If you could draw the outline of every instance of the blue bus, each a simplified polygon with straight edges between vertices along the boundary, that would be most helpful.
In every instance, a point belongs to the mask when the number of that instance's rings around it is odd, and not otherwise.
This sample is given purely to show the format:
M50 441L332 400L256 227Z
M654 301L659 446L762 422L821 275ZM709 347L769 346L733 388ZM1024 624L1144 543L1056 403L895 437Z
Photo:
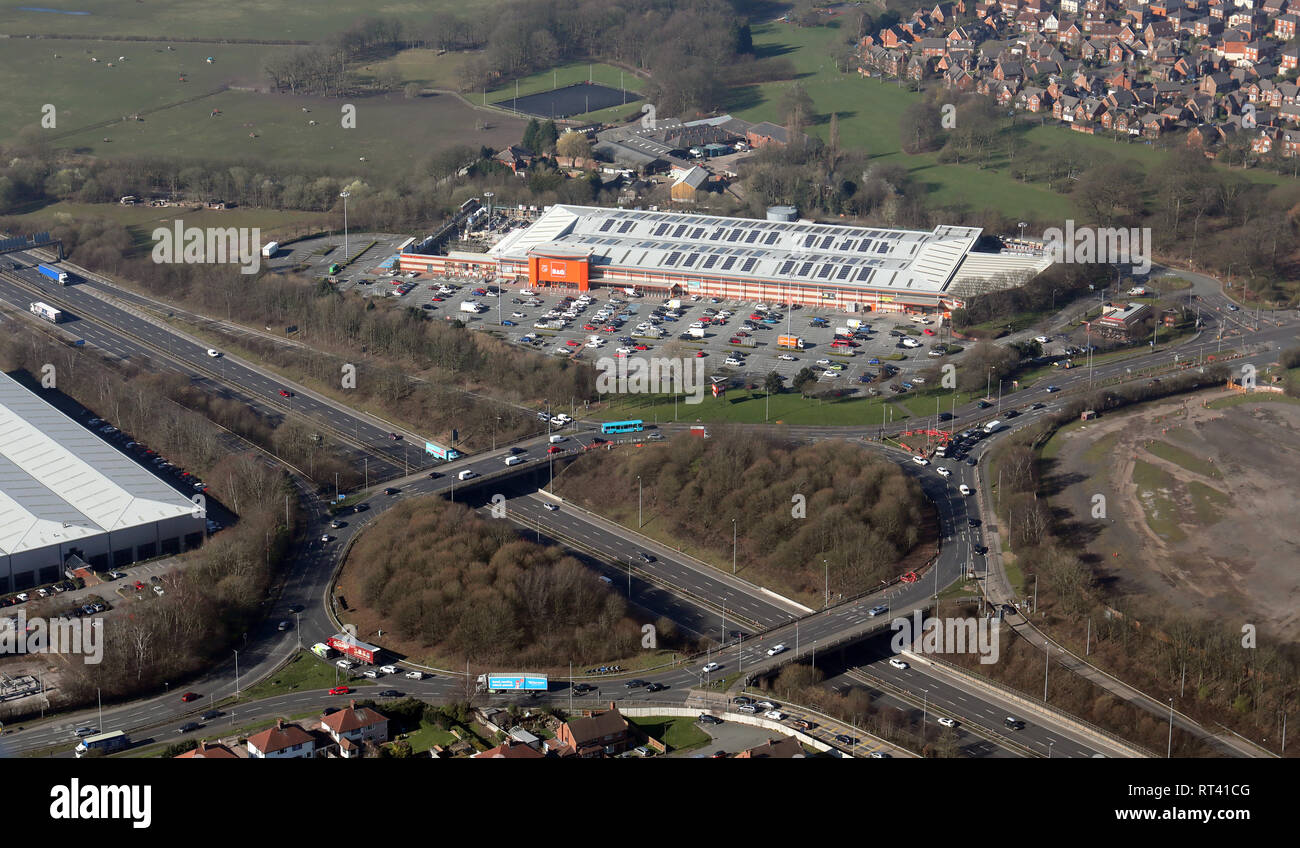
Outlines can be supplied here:
M602 424L601 429L602 434L613 434L633 432L639 432L644 429L642 420L632 420L628 421L612 422Z

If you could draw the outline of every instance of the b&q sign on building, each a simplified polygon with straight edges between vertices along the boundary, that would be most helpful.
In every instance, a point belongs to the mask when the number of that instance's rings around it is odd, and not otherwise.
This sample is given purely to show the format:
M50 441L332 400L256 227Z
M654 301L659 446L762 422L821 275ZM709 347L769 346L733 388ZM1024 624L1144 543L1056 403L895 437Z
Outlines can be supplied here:
M529 256L529 280L534 284L551 282L575 286L582 291L589 290L589 265L587 257L573 257L567 258L539 256Z

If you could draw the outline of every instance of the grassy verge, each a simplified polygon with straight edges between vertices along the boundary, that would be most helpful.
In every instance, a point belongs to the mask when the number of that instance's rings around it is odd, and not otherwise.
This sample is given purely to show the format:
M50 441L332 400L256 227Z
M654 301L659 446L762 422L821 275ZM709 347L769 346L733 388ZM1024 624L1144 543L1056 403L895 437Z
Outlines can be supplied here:
M364 678L352 679L333 665L320 660L306 651L300 651L284 666L269 678L241 692L240 702L254 701L290 693L330 688L344 683L351 687L373 685L373 681Z
M670 717L647 716L627 719L645 733L664 742L670 751L684 751L702 747L710 743L711 738L696 726L696 720L690 716Z

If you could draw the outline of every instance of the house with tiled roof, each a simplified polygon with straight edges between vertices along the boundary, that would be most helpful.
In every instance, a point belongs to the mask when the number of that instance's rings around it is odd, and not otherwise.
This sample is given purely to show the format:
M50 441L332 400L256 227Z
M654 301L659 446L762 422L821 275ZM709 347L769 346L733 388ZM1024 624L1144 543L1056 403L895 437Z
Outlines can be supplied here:
M379 744L389 741L389 719L374 709L366 707L358 708L354 699L348 707L337 711L321 718L321 727L340 748L340 756L347 757L359 756L361 750L365 743Z
M209 743L201 739L197 747L189 751L176 755L175 758L244 759L248 756L242 756L234 749L226 745L218 743Z
M806 756L801 744L795 737L787 736L780 739L770 739L762 744L738 753L735 757L737 759L754 758L802 758Z
M546 755L527 744L515 740L509 739L496 747L476 754L472 758L535 759L545 759Z
M629 748L631 739L628 723L611 701L608 710L587 716L571 718L556 731L556 740L574 755L583 758L597 758L621 753Z
M246 744L250 758L311 758L315 756L316 744L315 737L298 725L278 719L274 726L249 737Z

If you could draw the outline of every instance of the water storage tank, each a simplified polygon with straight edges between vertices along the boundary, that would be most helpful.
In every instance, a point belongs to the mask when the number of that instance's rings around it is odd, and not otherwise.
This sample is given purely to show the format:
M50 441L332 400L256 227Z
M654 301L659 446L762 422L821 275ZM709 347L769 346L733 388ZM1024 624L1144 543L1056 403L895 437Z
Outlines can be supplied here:
M775 221L792 222L797 219L797 209L792 206L772 206L767 209L767 221Z

